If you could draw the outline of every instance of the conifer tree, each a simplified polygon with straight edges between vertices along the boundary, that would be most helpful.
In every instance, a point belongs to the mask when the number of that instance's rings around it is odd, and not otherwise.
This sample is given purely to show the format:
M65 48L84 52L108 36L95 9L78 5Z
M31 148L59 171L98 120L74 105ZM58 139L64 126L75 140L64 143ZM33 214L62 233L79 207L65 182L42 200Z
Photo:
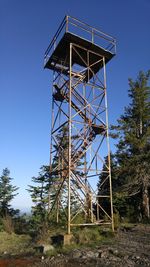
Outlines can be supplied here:
M99 181L97 185L98 189L98 195L104 195L109 194L109 189L110 191L109 184L109 177L108 173L109 175L108 168L108 156L106 156L104 160L104 162L103 166L102 171L99 177ZM115 157L116 156L111 153L110 155L111 161L111 172L112 184L114 191L117 184L117 163Z
M61 181L66 180L68 173L68 129L65 125L55 137L56 141L54 148L57 153L55 155L53 159L52 166L42 166L38 176L32 178L33 185L29 185L29 189L28 190L31 196L33 202L32 213L32 224L36 230L39 230L42 226L44 222L47 223L51 222L56 221L54 214L56 214L56 205L59 212L59 216L62 220L65 215L65 210L67 207L67 198L68 194L66 188L66 184ZM73 209L78 209L78 203L71 194L71 196L74 200L72 206ZM81 162L78 162L76 166L80 166ZM74 141L78 136L73 136ZM59 191L61 183L62 185L60 192ZM75 172L79 174L79 170ZM73 152L73 145L72 150ZM59 205L59 210L58 208Z
M108 156L106 156L104 160L104 165L103 163L102 171L99 177L99 180L97 186L98 194L99 198L99 202L102 207L109 213L110 211L110 197L109 199L110 193L110 184L109 180L108 161ZM118 174L118 170L117 161L114 154L111 153L110 155L111 163L111 180L112 186L113 192L112 190L113 196L114 209L116 212L120 206L119 199L116 198L116 191L119 185ZM109 197L108 198L106 197L100 198L104 195ZM119 204L119 207L118 206Z
M43 227L43 222L44 224L47 220L48 201L48 193L49 175L49 166L42 166L40 169L39 175L36 177L32 177L32 183L33 181L34 185L29 185L29 189L26 190L30 193L33 204L32 209L32 218L31 223L33 227L34 228L38 230Z
M67 209L68 203L67 198L68 200L68 195L66 183L67 183L68 171L68 149L69 139L68 128L65 124L59 131L55 138L56 138L57 142L54 148L57 152L53 160L52 165L52 172L50 175L50 179L53 184L54 185L50 187L49 194L50 205L48 206L52 207L54 203L58 205L57 208L59 205L59 217L63 218L63 216L67 216L65 214L65 210ZM71 209L75 211L76 209L77 211L79 205L78 201L71 192L71 196L72 202ZM73 154L77 153L76 152L75 144L78 139L78 136L74 135L72 137L72 147L71 149ZM82 165L81 159L76 163L76 167L78 167ZM81 172L74 169L74 174L83 175ZM62 184L61 189L59 193L60 186ZM58 191L59 192L58 198L57 196ZM56 166L56 171L54 171L54 170Z
M13 180L10 176L10 171L6 168L4 169L3 170L2 175L0 177L0 216L2 217L6 217L8 215L12 216L16 214L14 213L18 213L18 210L14 210L11 206L11 202L18 193L16 192L18 189L18 187L12 185L11 182Z
M150 216L150 205L149 201L150 195L150 132L150 87L148 86L150 77L150 71L145 73L141 71L138 76L136 80L129 79L129 87L128 94L130 98L130 102L129 106L125 108L124 116L123 114L118 121L118 125L111 128L115 129L118 135L119 139L117 146L117 150L116 154L118 166L118 182L119 180L118 192L122 192L122 197L128 197L131 201L131 205L134 205L136 212L141 212L142 217L149 218Z

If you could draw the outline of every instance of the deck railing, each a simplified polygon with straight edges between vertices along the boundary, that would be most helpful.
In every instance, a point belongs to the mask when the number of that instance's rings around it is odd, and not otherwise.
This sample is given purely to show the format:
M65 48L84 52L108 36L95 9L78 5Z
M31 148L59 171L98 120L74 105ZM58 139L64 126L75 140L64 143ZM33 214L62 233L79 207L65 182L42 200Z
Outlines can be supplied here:
M46 51L45 52L44 61L44 65L46 64L50 57L52 53L63 36L65 32L69 32L77 36L90 42L95 45L102 47L103 49L112 53L112 54L116 54L116 39L102 31L99 30L73 17L69 15L65 16L58 29L48 47Z

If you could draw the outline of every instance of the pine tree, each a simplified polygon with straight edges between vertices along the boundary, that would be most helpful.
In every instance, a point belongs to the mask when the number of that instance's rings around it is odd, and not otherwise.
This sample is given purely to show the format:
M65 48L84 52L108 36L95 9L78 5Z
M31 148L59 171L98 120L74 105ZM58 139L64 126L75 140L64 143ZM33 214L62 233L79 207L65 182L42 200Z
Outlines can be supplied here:
M48 226L50 220L52 222L54 218L54 214L52 214L56 212L52 212L52 208L55 204L59 205L60 204L55 202L57 201L58 203L58 200L56 200L57 191L57 187L58 187L61 181L59 180L62 179L66 174L66 167L67 169L65 158L67 158L67 133L67 128L65 127L59 131L59 133L56 137L57 143L54 147L54 148L57 152L53 159L52 166L42 166L39 173L37 177L32 177L32 179L33 185L29 185L29 189L26 190L30 193L33 204L32 209L32 217L31 224L34 229L34 230L39 231L38 232L42 230L42 228ZM60 198L59 196L59 203L62 199L65 201L65 186L62 187ZM59 173L58 169L58 165L59 165L59 169L62 171L62 175L61 179ZM51 169L53 170L51 173Z
M50 187L49 193L50 207L56 206L57 204L57 216L63 218L67 212L68 202L67 182L68 172L68 149L69 139L68 128L67 126L63 126L55 137L57 141L55 145L54 144L54 148L57 152L54 157L53 159L52 166L51 165L52 172L50 175L50 180L53 184L54 185ZM79 209L79 202L71 192L71 200L72 206L71 204L72 213L74 210L74 212ZM73 154L77 153L76 152L75 144L78 139L78 136L74 135L72 137L72 145L71 149ZM81 172L74 169L74 174L83 175ZM76 167L78 167L82 165L81 160L80 160L76 163ZM53 209L50 209L50 213L51 211ZM57 220L58 222L58 217Z
M56 152L54 156L52 161L51 166L42 166L38 176L32 178L33 185L29 185L29 189L28 190L31 196L32 200L34 204L32 208L32 225L36 231L40 230L44 222L48 224L51 223L56 222L56 216L57 218L57 223L61 217L61 223L63 223L63 218L65 218L66 211L68 203L67 200L68 195L66 183L67 183L68 167L68 127L64 126L59 131L59 133L55 137L56 143L55 141L54 149ZM74 211L79 209L79 205L78 200L71 194L72 203L71 207ZM76 140L78 137L73 135L72 140ZM81 165L80 160L77 164L77 167ZM74 153L74 147L72 144L72 153ZM82 173L78 171L74 172L82 175Z
M99 177L99 181L97 185L98 189L98 194L100 195L104 195L109 194L110 189L109 186L109 180L108 163L108 156L106 156L104 160L104 162L103 166L102 171ZM111 176L113 189L115 190L115 188L117 185L117 163L115 157L115 155L111 153L110 155L111 161Z
M26 190L30 193L32 201L34 205L32 207L32 218L31 223L34 229L38 230L43 227L43 224L46 223L47 219L48 205L48 193L49 187L48 189L49 181L49 166L42 166L40 169L39 175L36 177L32 177L32 183L33 181L34 185L29 185L29 189Z
M99 180L97 186L98 193L99 199L99 203L109 214L110 210L110 199L106 197L101 198L101 196L110 196L110 185L109 180L108 161L108 156L106 156L104 160L104 162L101 174L100 173ZM117 189L119 185L118 176L118 168L116 159L114 154L111 153L110 155L111 163L111 178L113 193L113 202L115 202L115 211L117 211L118 205L118 204L116 201L116 189Z
M118 125L111 128L116 129L119 139L116 155L118 164L118 180L120 185L118 187L118 191L122 192L122 196L127 197L134 206L136 212L141 211L142 216L148 218L150 217L149 197L150 197L150 139L150 88L148 84L150 77L150 71L145 73L141 71L138 76L136 80L129 79L129 87L128 94L131 101L128 107L125 108L125 112L118 121Z
M11 206L11 202L18 193L15 192L20 188L12 185L11 182L13 180L10 176L10 171L6 168L4 169L3 170L2 175L0 177L0 216L2 217L6 217L8 215L12 216L16 214L14 213L18 213L18 210L14 210Z

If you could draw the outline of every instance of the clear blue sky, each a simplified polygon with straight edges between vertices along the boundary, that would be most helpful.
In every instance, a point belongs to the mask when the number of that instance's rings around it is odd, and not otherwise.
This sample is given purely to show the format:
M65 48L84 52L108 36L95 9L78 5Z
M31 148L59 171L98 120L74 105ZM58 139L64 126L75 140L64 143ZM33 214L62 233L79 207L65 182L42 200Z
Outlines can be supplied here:
M31 177L37 174L41 165L49 163L50 129L50 122L51 118L50 107L51 73L47 70L43 70L43 62L44 52L64 16L67 14L74 16L91 25L116 37L117 39L117 54L107 66L107 78L109 110L109 120L112 125L123 111L129 100L127 96L128 84L128 77L135 79L140 69L146 71L150 68L150 35L149 31L150 23L150 0L128 0L124 1L116 0L57 0L53 1L49 0L0 0L0 109L0 171L7 166L10 169L14 184L20 187L19 194L12 204L19 208L29 207L31 204L30 196L26 191L27 185L31 183ZM112 150L114 149L113 142L111 141Z

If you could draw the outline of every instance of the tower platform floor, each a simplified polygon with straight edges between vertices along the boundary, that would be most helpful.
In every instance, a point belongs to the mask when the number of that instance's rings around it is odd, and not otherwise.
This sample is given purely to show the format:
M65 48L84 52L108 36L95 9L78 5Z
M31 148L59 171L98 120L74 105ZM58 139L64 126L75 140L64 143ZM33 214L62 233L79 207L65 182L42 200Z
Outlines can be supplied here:
M47 55L45 59L45 63L44 68L50 69L66 73L69 71L70 43L74 44L75 50L79 53L73 52L73 56L72 65L77 64L81 66L86 68L88 64L88 66L94 64L91 68L92 71L90 75L90 78L99 71L99 69L103 67L103 61L99 61L104 57L105 57L105 64L112 59L112 58L115 54L111 53L110 51L106 50L101 47L90 42L85 39L82 38L69 32L65 32L65 33L62 38L59 42L55 49L52 53ZM87 51L89 51L89 59L87 59ZM80 53L81 57L77 55ZM89 62L86 61L88 60Z

